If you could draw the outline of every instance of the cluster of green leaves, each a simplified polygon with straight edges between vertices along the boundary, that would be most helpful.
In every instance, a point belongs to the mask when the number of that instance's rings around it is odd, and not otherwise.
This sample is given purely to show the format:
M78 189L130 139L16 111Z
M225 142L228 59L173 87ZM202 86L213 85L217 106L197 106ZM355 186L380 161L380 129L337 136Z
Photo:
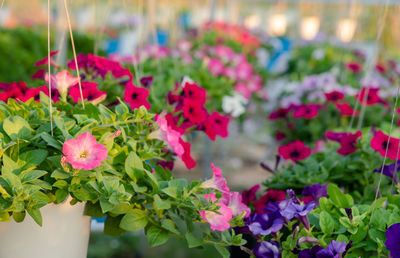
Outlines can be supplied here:
M351 195L343 193L336 185L330 184L328 187L328 197L322 197L319 201L319 206L308 215L310 226L309 231L302 226L298 231L294 229L293 225L289 225L289 229L293 229L289 234L284 235L283 233L279 236L283 250L282 257L296 257L292 252L295 248L300 237L312 237L318 240L319 243L323 248L333 240L348 243L351 241L354 245L347 252L346 257L388 257L388 252L384 244L386 240L385 235L386 229L391 225L400 222L400 195L390 195L387 197L377 199L375 203L369 202L366 204L355 204ZM311 248L314 244L306 243L301 243L299 249ZM345 208L350 209L346 212Z
M0 82L26 81L30 86L32 83L31 75L35 73L36 69L34 65L35 62L47 56L47 31L44 27L28 28L24 28L9 29L0 28L0 54L2 57L0 64ZM75 44L79 53L93 53L94 41L91 37L81 33L74 32L74 38ZM71 48L69 48L68 57L73 57ZM51 38L52 43L55 42L55 38ZM70 42L66 42L67 45L70 46ZM56 35L54 32L52 35Z
M112 111L104 106L86 103L84 110L80 105L73 105L60 101L54 104L52 115L54 128L52 133L48 104L49 100L45 94L41 94L41 100L39 104L32 99L24 103L10 99L7 105L0 101L0 145L1 165L0 188L0 221L9 221L11 216L16 222L21 222L27 212L38 224L42 224L40 208L50 203L61 203L69 196L73 197L71 204L78 202L86 202L87 215L95 217L106 217L104 232L111 235L119 235L127 231L135 231L144 229L150 246L157 246L165 243L171 235L187 240L189 247L197 247L207 244L215 245L220 252L226 255L225 246L244 244L241 236L229 231L221 232L211 232L208 224L201 220L199 210L217 210L217 205L206 200L203 196L206 191L200 187L200 182L189 183L183 179L175 179L171 173L155 165L156 161L163 158L162 150L165 146L162 141L149 137L150 133L156 129L153 115L147 112L145 108L137 109L132 112L123 102ZM61 164L62 146L65 141L88 131L102 144L107 147L108 156L101 166L89 171L75 170L68 164ZM239 225L243 222L239 218L232 221L232 225ZM118 130L122 133L118 136L114 135Z
M344 66L347 62L354 61L361 62L362 60L356 56L354 54L351 49L336 46L326 43L320 44L313 44L302 46L298 46L294 48L291 58L288 63L288 68L285 72L285 76L294 81L301 81L306 76L327 72L335 67L341 70L338 72L345 72ZM315 58L316 51L320 51L321 58ZM346 73L347 77L354 77L357 75Z
M381 166L383 159L378 153L371 149L370 144L371 137L368 135L368 131L364 131L361 142L357 145L359 150L351 154L344 156L335 152L339 148L339 144L335 142L326 142L325 151L313 154L305 160L297 162L294 166L290 164L279 169L272 177L268 178L264 184L267 188L280 189L293 189L299 192L305 187L314 184L334 183L340 185L345 191L350 193L359 201L371 201L375 196L375 187L379 179L379 173L373 173L373 170ZM382 181L381 192L385 194L390 194L391 183L390 179L384 176Z

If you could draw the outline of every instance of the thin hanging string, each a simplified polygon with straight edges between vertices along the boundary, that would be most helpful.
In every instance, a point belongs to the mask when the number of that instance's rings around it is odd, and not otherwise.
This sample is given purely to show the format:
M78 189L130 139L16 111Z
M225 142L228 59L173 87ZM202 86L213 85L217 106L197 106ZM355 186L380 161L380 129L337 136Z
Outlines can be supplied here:
M400 92L400 83L397 87L397 89L395 101L392 113L391 125L390 126L388 138L385 151L384 159L381 168L378 184L373 204L373 208L371 212L371 216L368 225L368 232L370 227L376 206L376 201L378 197L382 180L384 168L386 162L389 145L391 137L394 120L397 109L397 105L398 99ZM381 36L385 22L385 19L387 14L388 4L388 0L386 0L384 9L384 13L383 18L380 23L380 27L378 29L378 33L377 38ZM377 43L376 41L374 45L374 49L376 52ZM365 110L365 107L361 107L364 108ZM361 116L360 119L362 118ZM398 151L397 154L398 156Z
M50 11L50 0L48 0L47 3L47 26L47 31L48 59L48 80L49 100L49 113L51 130L51 134L53 137L53 124L52 105L52 97L51 84L52 80L51 75L51 55L50 36L51 36L50 31L51 12ZM4 2L4 0L3 0L3 4Z
M78 64L77 59L74 41L70 19L69 13L67 5L66 0L64 0L64 4L67 21L68 24L71 41L72 48L73 52L76 70L78 78L78 82L80 94L82 102L82 106L84 110L85 108L85 107L82 89L81 80Z
M93 0L94 2L94 6L93 4L94 8L94 45L93 52L94 50L94 55L97 55L98 51L97 40L97 25L96 27L97 21L97 0Z
M137 86L139 86L139 75L137 67L135 60L135 54L133 54L132 57L135 76L135 78ZM126 27L128 31L133 30L133 26L132 29L129 23L129 19L127 19L126 26ZM123 7L126 12L128 9L127 7L126 0L123 0ZM128 14L129 16L129 11ZM138 40L139 42L139 39Z

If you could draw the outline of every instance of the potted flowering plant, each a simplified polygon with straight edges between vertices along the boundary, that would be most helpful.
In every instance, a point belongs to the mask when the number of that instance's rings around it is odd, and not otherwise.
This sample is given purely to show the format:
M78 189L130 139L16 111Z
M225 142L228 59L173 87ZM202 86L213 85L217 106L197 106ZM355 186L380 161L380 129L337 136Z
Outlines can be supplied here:
M189 247L196 247L205 244L214 244L219 252L226 257L227 251L222 247L243 244L243 239L228 228L242 223L241 218L249 213L238 194L229 190L220 170L214 167L214 177L204 182L195 182L189 183L183 179L175 179L171 173L156 164L163 156L164 143L151 135L158 130L163 131L162 124L154 121L154 116L143 107L130 111L127 105L121 102L113 111L95 101L85 103L84 107L66 102L67 96L65 88L66 84L56 84L60 99L50 108L48 98L45 91L39 91L39 100L32 96L25 102L8 97L8 103L0 102L1 134L1 159L2 173L0 179L1 230L3 238L0 257L62 257L85 257L87 248L89 220L86 216L99 217L106 217L104 232L108 234L119 235L127 231L144 230L151 247L165 243L170 235L186 239ZM61 248L69 239L74 246L69 246L67 251ZM53 244L44 250L41 244L45 242ZM26 243L31 243L32 248L26 248ZM34 227L30 218L38 224Z

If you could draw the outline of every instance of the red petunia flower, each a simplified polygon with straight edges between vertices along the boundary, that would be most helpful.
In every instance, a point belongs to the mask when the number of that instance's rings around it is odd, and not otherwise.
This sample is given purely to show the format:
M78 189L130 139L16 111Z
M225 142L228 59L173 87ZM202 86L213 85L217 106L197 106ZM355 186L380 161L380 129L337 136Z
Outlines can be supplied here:
M96 82L82 82L82 94L84 99L90 101L91 101L95 100L101 97L105 98L107 93L98 90ZM74 102L78 103L81 98L79 87L77 84L70 89L69 93L72 98Z
M39 69L30 77L33 79L38 79L43 80L45 79L46 71L45 69Z
M182 93L183 97L186 99L190 99L190 100L199 102L202 106L203 105L206 103L206 90L193 83L186 82L183 88Z
M393 160L398 160L397 152L399 143L400 143L400 139L399 139L392 137L391 137L389 141L389 136L379 130L379 131L376 132L371 140L371 148L376 151L383 157L384 157L386 152L386 148L388 148L387 153L387 157Z
M343 99L344 98L344 94L342 92L336 91L331 91L333 92L325 93L325 98L326 96L327 101L334 102L336 102Z
M205 127L205 132L213 142L216 138L216 134L223 138L226 138L228 135L228 127L230 120L229 118L221 115L218 112L214 111L207 119L204 125Z
M306 105L302 105L297 107L294 112L293 115L294 118L300 118L311 119L317 117L319 112L320 105L318 104L310 104Z
M280 146L278 150L279 155L283 157L285 160L289 159L295 162L298 161L305 159L310 156L311 152L311 148L307 147L304 143L298 140L296 140L296 141L284 146Z
M280 108L276 110L271 113L268 118L271 120L281 119L282 118L286 118L287 114L288 114L289 110L288 108Z
M38 102L40 101L40 92L44 92L47 96L48 94L48 87L46 86L42 86L37 88L32 88L28 89L24 96L20 97L19 99L24 102L28 101L29 99L34 98L35 101Z
M143 106L148 110L150 109L150 104L147 100L148 94L149 96L149 90L144 88L138 87L137 87L129 81L126 85L124 95L124 101L125 101L129 104L130 104L131 109L135 109L140 107Z
M204 122L207 118L207 114L205 109L204 109L203 105L196 101L194 101L190 99L186 99L184 100L183 109L183 116L191 122L196 124Z
M373 105L379 102L380 100L380 98L378 94L379 88L363 88L360 93L356 94L356 96L355 96L358 101L364 105ZM367 96L364 95L368 94L367 95Z
M278 141L280 141L284 139L285 137L286 139L286 134L282 132L278 131L276 131L275 135L275 139Z
M361 72L362 68L362 65L359 63L354 62L351 62L347 63L345 67L347 67L345 68L353 73L357 73Z
M184 152L182 156L180 157L185 164L187 168L187 169L191 169L196 166L196 162L191 156L191 144L180 139L180 143L183 147L184 148Z
M343 103L335 103L336 108L338 109L342 116L353 116L354 113L354 116L358 116L359 114L359 112L351 107L349 103L345 102Z
M253 204L256 213L266 214L265 213L264 208L266 207L269 202L278 202L282 201L286 199L286 195L285 191L281 190L278 190L270 189L266 194L261 197L256 201Z
M40 66L49 64L48 63L48 56L46 56L46 57L40 60L35 63L35 66ZM50 62L52 66L56 66L56 64L52 58L54 55L58 54L58 50L51 52L50 55Z

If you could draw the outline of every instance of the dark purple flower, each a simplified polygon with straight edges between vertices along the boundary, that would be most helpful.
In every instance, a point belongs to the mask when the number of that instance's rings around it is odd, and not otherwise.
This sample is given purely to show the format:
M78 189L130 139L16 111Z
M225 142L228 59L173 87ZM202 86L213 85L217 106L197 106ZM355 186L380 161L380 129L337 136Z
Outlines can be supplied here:
M260 243L253 249L253 252L256 257L257 258L280 258L281 256L281 254L279 250L279 246L277 242L273 241L264 241Z
M328 184L322 185L318 184L314 184L304 188L302 192L302 195L307 196L311 196L317 204L321 197L327 196L327 190Z
M262 235L268 235L272 233L276 233L277 232L282 228L284 221L282 217L279 212L272 212L274 213L262 214L257 213L253 215L248 219L247 224L249 228L250 231L255 235L261 234Z
M385 243L386 248L390 251L390 253L391 257L395 258L399 258L400 256L400 223L396 223L396 224L391 225L387 230L385 235L387 239Z
M268 202L266 206L263 210L265 213L268 213L280 211L279 202Z
M319 258L340 258L342 253L346 251L346 242L341 242L333 240L332 240L330 244L328 244L327 248L321 250L317 252L316 257Z
M393 179L396 184L400 183L399 182L399 179L397 173L394 173L395 169L398 171L396 172L400 171L400 160L398 160L398 161L392 164L388 165L383 165L383 175L387 176L388 177ZM382 165L380 168L374 170L373 172L377 173L381 173L382 169Z
M305 249L300 251L298 255L299 258L315 258L317 253L321 250L322 250L322 247L318 246L320 245L316 245L310 249Z
M242 202L246 204L246 205L255 200L256 198L256 193L260 187L260 185L258 184L256 185L255 185L249 189L242 192Z
M140 82L145 88L149 88L152 84L153 80L153 76L144 76L146 77L142 77L140 80Z

